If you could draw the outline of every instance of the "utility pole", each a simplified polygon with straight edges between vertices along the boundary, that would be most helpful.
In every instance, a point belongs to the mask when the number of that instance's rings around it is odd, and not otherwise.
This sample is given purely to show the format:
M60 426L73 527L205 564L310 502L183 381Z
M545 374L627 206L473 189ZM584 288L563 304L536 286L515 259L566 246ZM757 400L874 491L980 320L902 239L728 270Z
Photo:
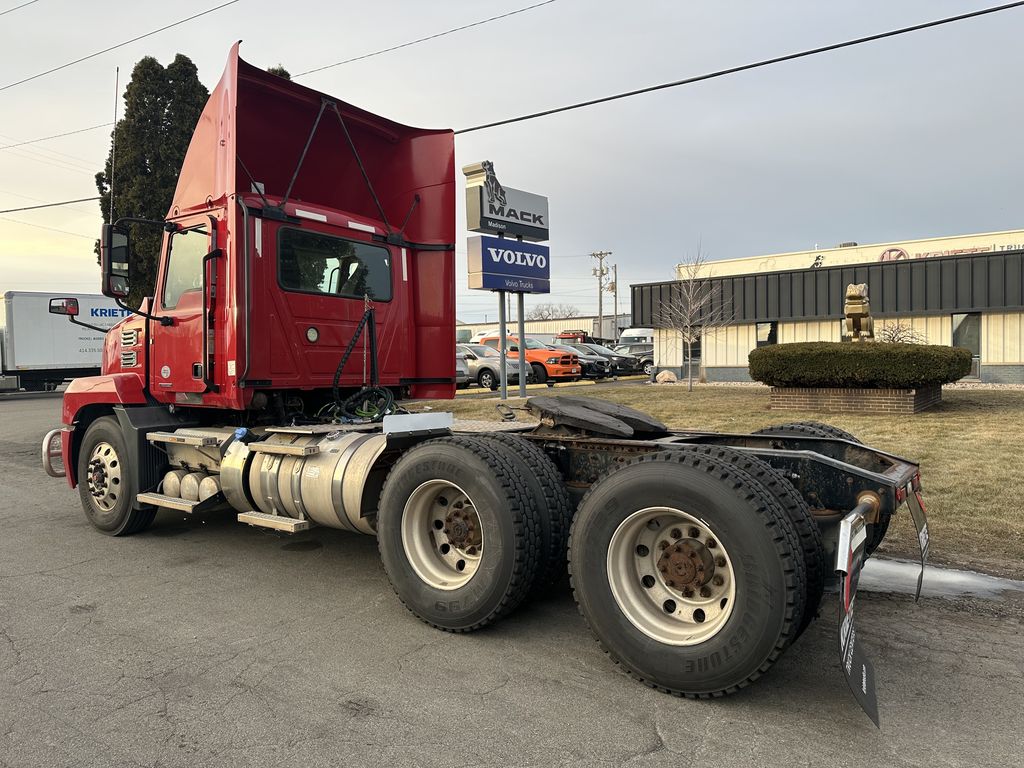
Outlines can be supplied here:
M604 264L604 260L613 253L606 251L591 252L591 257L598 261L598 266L592 269L592 274L598 279L598 312L599 320L597 336L603 340L604 334L603 294L607 287L605 279L609 270Z
M612 274L612 282L610 287L614 295L614 313L613 332L612 336L616 341L618 338L618 319L619 313L618 292L617 269L617 264L611 266Z

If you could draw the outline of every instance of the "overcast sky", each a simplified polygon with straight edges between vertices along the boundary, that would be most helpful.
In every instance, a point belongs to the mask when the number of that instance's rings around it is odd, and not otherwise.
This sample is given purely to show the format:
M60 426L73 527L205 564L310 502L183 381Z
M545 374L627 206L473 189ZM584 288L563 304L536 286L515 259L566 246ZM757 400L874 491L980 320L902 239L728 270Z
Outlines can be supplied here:
M1024 61L1024 12L1020 9L699 84L457 137L457 165L490 158L503 184L550 196L553 294L546 298L594 313L597 303L590 251L608 250L619 267L622 310L628 310L628 284L672 278L672 265L701 245L708 258L728 258L829 246L851 239L864 243L1019 228L1023 150L1020 75ZM522 14L395 52L299 78L299 82L403 123L425 127L462 127L683 77L996 4L950 0L864 0L802 1L561 0ZM243 0L222 10L46 77L0 92L0 146L111 121L115 66L121 67L122 90L136 60L151 54L167 65L178 51L190 57L211 90L219 78L231 43L242 38L242 58L260 67L281 64L296 73L529 5L532 0L461 0L373 2ZM0 87L212 7L218 0L159 2L40 0L0 18ZM99 279L91 246L101 224L96 202L0 217L0 289L96 292ZM0 209L89 196L110 145L107 128L0 152ZM460 206L459 318L495 320L494 299L489 293L466 290L464 217ZM25 0L0 0L1 12Z

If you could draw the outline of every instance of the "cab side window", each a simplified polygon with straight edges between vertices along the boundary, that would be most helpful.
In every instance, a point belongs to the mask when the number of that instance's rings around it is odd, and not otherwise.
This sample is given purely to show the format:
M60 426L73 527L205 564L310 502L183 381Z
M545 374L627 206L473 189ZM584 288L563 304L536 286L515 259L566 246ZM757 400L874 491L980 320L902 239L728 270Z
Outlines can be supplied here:
M172 309L176 307L181 297L185 292L202 289L203 280L203 269L202 260L209 252L209 230L206 225L192 228L180 230L171 234L168 245L167 264L161 303L164 309Z

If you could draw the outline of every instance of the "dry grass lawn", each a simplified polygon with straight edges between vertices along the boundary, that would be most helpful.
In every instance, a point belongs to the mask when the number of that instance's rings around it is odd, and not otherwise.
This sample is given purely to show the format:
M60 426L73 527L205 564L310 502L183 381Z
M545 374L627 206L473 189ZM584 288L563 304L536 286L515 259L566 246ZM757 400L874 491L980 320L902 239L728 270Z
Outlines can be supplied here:
M857 435L863 442L919 462L925 502L929 513L933 561L1024 579L1024 505L1020 499L1024 483L1024 390L946 389L942 406L913 416L885 416L769 411L767 388L701 386L688 393L685 386L636 384L541 389L530 394L597 396L646 411L675 428L743 432L786 421L815 420L830 422ZM881 551L894 556L914 556L917 539L905 505L895 519ZM494 399L461 397L448 406L461 418L498 419Z

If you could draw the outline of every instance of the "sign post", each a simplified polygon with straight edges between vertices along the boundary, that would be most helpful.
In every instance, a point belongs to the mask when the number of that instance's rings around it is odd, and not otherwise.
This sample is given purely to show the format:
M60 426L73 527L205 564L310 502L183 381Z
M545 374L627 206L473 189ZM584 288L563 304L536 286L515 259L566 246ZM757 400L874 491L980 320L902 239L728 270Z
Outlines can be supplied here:
M506 293L517 293L517 305L519 380L519 397L526 397L526 378L530 370L526 357L524 305L524 293L550 293L550 248L536 243L548 239L548 202L546 197L502 186L497 180L492 162L485 161L463 167L467 182L466 195L467 229L485 234L468 238L468 285L469 289L488 290L498 293L499 307L500 396L503 401L508 397L506 374L508 337L507 328ZM513 235L517 240L505 239Z

